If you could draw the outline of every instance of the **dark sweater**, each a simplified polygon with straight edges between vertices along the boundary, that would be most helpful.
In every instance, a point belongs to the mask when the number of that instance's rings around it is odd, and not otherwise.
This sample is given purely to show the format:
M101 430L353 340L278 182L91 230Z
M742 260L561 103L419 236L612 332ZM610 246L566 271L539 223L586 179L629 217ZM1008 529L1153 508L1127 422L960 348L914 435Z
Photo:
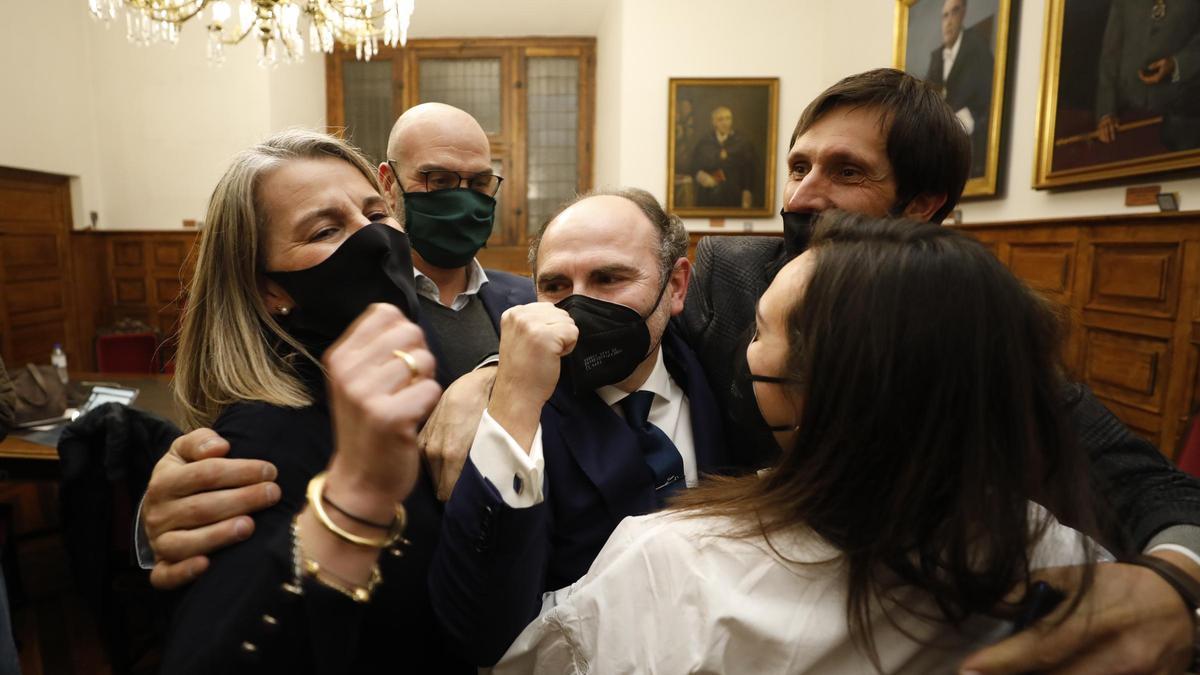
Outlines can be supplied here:
M419 297L422 320L439 338L439 372L449 376L451 382L475 368L483 358L499 352L499 334L478 294L471 295L465 307L457 311L441 305L423 296Z

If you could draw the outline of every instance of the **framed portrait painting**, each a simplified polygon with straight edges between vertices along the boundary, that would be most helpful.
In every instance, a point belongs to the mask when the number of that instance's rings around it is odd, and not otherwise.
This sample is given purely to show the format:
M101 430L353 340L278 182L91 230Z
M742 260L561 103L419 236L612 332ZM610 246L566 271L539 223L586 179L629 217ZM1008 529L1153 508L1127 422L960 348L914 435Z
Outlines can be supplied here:
M1009 0L896 0L895 67L927 81L941 92L970 136L972 161L964 196L991 196L996 194L999 179L1010 18L1012 13Z
M1047 0L1034 188L1050 188L1200 166L1200 3L1193 0Z
M723 78L689 79L672 78L669 83L668 156L668 210L682 217L769 217L774 213L775 160L778 78Z

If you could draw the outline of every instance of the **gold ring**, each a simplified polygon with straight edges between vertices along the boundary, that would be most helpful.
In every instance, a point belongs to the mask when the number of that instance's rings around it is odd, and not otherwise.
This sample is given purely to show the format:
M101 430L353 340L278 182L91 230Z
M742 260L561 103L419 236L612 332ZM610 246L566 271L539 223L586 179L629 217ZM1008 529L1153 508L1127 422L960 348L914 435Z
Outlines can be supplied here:
M410 371L411 379L416 379L422 376L416 360L413 355L406 351L397 349L392 352L394 356L404 361Z

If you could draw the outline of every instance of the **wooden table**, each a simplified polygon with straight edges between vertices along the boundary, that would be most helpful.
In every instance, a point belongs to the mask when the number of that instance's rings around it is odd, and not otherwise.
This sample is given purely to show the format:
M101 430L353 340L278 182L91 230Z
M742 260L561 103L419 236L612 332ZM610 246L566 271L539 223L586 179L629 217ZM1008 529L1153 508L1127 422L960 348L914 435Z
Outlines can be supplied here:
M37 442L23 436L32 434L17 430L0 442L0 479L29 478L57 478L58 468L58 456L56 447ZM176 407L170 387L171 376L159 374L71 373L72 380L87 384L114 384L138 389L139 393L131 407L160 415L176 424L180 424L180 416Z

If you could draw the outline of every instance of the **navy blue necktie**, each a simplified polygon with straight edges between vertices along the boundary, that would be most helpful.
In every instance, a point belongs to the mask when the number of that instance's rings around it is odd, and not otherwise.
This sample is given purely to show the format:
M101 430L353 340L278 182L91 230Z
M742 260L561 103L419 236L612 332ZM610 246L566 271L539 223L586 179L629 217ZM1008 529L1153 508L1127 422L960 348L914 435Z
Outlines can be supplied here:
M653 473L657 500L660 508L669 494L685 486L683 461L680 453L674 444L663 431L649 422L648 417L655 394L650 391L636 391L620 401L625 418L638 440L639 447L647 464Z

